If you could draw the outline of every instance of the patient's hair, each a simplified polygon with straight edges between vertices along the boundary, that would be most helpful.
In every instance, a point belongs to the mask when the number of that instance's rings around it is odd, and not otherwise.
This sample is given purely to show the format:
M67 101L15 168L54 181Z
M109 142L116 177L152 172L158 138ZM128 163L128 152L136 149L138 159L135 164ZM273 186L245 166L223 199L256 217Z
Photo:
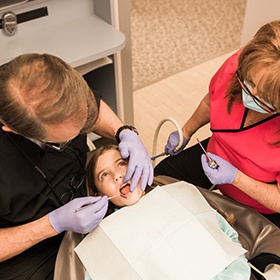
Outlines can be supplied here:
M95 98L92 92L83 77L74 69L60 58L49 54L37 54L33 53L19 56L0 67L0 92L1 96L0 103L0 121L14 131L26 137L41 140L45 138L46 134L44 125L53 125L71 119L81 120L87 114L87 122L82 132L87 132L92 129L98 115L98 109Z

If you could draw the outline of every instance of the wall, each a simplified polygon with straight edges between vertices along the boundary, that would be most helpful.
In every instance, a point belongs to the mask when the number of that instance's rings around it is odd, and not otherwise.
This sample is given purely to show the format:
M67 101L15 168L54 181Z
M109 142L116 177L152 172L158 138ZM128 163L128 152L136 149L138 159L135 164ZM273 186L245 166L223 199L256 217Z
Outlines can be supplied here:
M246 9L244 22L242 35L241 46L245 45L254 35L259 28L264 24L268 22L276 19L280 19L280 0L247 0L247 4Z

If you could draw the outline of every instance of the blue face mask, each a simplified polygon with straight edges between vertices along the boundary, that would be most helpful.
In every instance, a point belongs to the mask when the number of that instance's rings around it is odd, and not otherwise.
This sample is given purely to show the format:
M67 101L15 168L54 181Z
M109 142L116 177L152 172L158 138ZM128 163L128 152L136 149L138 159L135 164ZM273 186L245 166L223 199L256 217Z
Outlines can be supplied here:
M242 100L245 107L252 110L262 113L269 114L269 113L259 106L253 99L250 95L248 95L242 88Z

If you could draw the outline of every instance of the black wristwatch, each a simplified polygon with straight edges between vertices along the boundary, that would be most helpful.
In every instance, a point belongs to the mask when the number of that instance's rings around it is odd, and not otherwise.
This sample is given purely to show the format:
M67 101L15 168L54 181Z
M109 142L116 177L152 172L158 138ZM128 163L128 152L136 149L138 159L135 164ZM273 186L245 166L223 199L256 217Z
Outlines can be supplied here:
M119 136L122 131L126 129L128 129L134 132L138 135L139 135L138 131L137 130L134 126L128 125L124 125L120 127L119 127L116 133L115 137L118 143L120 143L120 139Z

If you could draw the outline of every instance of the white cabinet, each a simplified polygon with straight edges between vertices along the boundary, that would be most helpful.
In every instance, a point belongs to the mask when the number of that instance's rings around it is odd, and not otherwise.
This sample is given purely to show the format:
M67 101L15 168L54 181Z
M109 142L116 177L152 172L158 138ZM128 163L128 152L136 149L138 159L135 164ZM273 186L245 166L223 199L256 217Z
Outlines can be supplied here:
M82 74L93 69L97 69L87 75L90 83L100 92L104 99L108 104L124 121L133 123L133 110L125 112L123 103L125 99L131 100L131 108L133 107L131 97L132 91L123 92L122 62L121 51L125 48L126 42L125 35L113 26L118 26L118 21L119 5L118 1L106 0L35 0L7 9L0 9L0 17L6 12L11 11L17 15L40 8L46 7L48 11L48 15L18 24L18 28L17 33L13 36L8 36L0 31L0 65L21 54L34 52L39 53L49 53L60 57L74 67ZM125 15L129 18L129 13ZM125 97L126 93L128 98Z

